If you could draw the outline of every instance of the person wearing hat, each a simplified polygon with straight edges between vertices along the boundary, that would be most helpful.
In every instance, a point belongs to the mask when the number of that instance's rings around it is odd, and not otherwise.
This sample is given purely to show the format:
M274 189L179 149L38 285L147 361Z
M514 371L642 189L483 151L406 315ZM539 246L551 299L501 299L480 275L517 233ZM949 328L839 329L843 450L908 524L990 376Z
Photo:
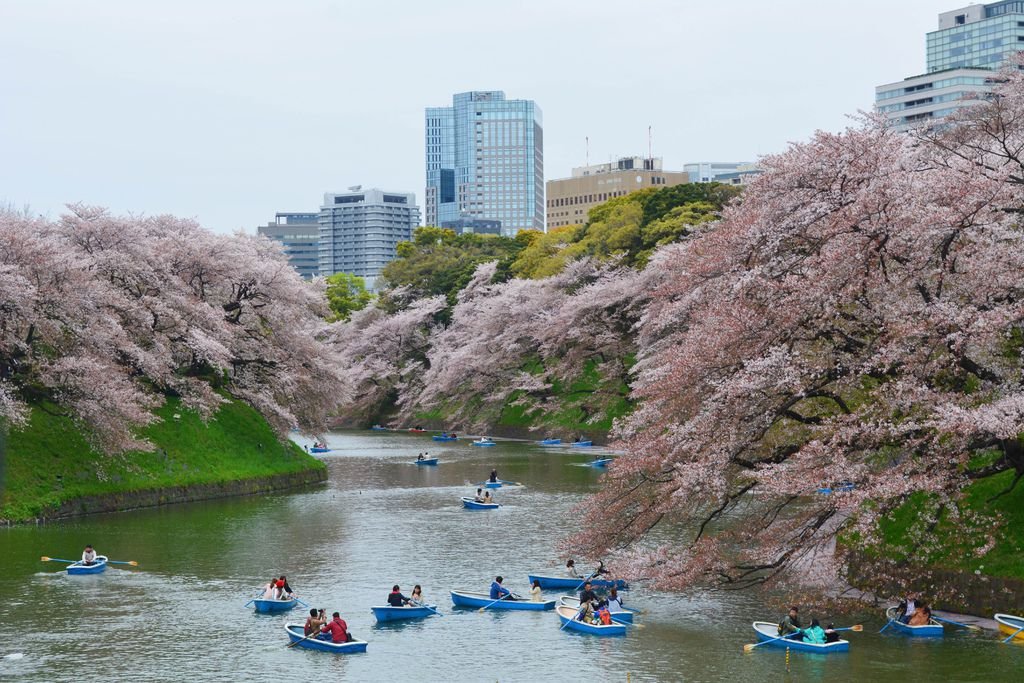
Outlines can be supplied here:
M787 636L792 635L794 639L799 640L803 638L802 626L798 616L798 607L794 605L790 607L788 614L778 625L778 636Z
M281 575L276 583L281 592L281 599L290 599L293 595L294 592L289 585L285 575Z

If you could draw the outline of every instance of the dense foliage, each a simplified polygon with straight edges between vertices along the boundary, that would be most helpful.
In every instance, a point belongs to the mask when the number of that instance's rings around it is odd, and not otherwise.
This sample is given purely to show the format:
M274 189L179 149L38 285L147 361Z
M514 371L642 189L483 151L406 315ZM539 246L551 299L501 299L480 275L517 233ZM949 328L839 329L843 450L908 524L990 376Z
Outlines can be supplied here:
M367 290L363 278L350 273L341 272L325 278L327 303L332 313L332 320L348 320L353 312L363 309L372 301L373 297Z
M112 216L102 209L76 205L56 222L7 211L0 213L0 422L21 426L27 417L29 403L54 404L80 422L103 449L113 451L149 447L137 430L156 421L153 411L167 394L181 397L181 405L208 419L224 400L218 389L224 389L253 406L283 435L295 424L311 432L325 429L330 411L344 397L347 386L331 349L323 341L328 332L323 294L301 280L273 243L253 237L214 235L190 221L164 216L149 218Z

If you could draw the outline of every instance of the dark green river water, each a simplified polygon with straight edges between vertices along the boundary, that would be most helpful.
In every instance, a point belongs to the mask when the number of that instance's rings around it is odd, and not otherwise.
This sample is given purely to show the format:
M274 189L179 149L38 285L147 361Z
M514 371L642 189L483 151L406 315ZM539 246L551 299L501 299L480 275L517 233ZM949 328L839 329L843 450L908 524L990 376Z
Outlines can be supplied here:
M295 681L781 681L1007 681L1024 679L1024 647L999 644L994 633L975 635L950 629L942 641L917 641L879 630L884 623L879 614L860 614L866 631L850 635L850 653L825 656L792 652L787 673L785 650L763 647L744 655L743 644L755 641L751 621L779 619L756 593L661 594L637 587L625 595L628 605L646 611L625 638L599 638L561 630L554 612L484 612L452 608L449 589L486 591L492 577L501 573L512 590L526 591L528 573L557 569L556 541L575 527L571 506L599 484L600 471L583 465L591 454L509 441L487 449L433 442L425 435L341 431L330 436L329 484L316 490L93 517L65 523L0 530L0 558L4 600L0 601L0 679L32 681L110 680ZM366 654L341 656L287 647L283 623L305 618L301 608L286 615L257 615L243 606L270 576L284 572L305 602L341 612L355 635L370 642ZM369 606L382 604L394 582L408 593L416 582L444 616L392 625L376 625ZM113 559L139 561L139 569L112 568L99 576L69 577L57 563L40 563L40 556L77 558L86 542ZM523 482L524 487L497 491L500 511L464 511L459 501L494 465L502 478ZM438 468L418 467L410 463L421 450L442 457Z

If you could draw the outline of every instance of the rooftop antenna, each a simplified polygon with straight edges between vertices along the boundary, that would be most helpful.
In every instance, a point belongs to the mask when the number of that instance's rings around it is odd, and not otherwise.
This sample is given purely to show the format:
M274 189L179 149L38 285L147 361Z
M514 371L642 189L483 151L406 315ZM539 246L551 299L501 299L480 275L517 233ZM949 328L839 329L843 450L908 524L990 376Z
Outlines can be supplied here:
M585 151L586 166L589 167L589 136L585 136L585 145L586 153Z
M649 153L648 158L652 163L652 167L653 169L653 164L652 141L652 126L649 125L648 130Z

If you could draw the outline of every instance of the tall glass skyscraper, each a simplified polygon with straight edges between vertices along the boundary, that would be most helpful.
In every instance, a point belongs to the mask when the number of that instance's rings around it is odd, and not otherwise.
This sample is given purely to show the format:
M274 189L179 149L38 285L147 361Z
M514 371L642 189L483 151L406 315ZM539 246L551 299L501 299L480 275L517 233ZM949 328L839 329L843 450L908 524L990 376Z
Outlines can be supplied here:
M542 113L532 100L506 100L503 91L475 91L453 95L453 106L425 108L426 191L425 196L426 225L436 225L461 219L500 220L502 234L510 236L524 229L544 230L545 213L544 204L543 147Z

